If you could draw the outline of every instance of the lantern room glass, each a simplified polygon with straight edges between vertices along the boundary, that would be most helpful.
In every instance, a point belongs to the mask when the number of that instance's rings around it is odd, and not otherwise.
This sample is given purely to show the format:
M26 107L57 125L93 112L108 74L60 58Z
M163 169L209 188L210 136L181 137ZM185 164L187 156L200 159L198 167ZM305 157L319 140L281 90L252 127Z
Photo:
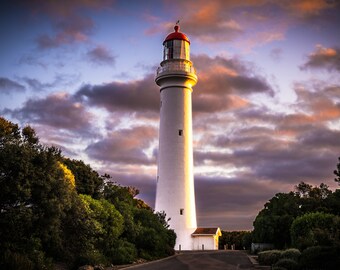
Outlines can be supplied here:
M164 43L164 51L163 60L178 59L182 59L190 61L190 46L188 42L184 40L169 40Z

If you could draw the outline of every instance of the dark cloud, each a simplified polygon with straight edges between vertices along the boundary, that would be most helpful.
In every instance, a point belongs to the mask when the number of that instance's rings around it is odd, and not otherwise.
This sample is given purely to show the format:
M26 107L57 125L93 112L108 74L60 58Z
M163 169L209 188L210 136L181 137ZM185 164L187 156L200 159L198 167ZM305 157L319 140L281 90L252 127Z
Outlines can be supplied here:
M45 62L41 60L37 59L37 56L28 55L24 55L20 57L19 61L18 61L20 65L23 64L29 65L32 66L38 66L45 70L48 68L48 64Z
M89 60L97 64L104 65L110 65L114 64L115 60L115 58L112 54L106 47L102 46L98 46L88 51L86 55Z
M25 123L34 123L42 125L50 126L61 129L65 129L86 134L90 134L92 131L92 127L90 122L93 118L92 114L88 112L86 108L81 104L73 101L68 94L64 93L56 93L40 99L28 99L21 108L8 111L11 115Z
M40 92L50 90L56 87L58 87L63 86L63 87L71 85L74 81L79 79L79 76L75 75L57 74L52 82L44 83L34 78L25 77L20 79L23 81L27 84L30 89L36 92Z
M228 59L221 57L211 58L205 55L193 57L194 64L197 68L199 73L199 83L194 87L193 112L212 112L223 111L243 107L248 105L248 101L240 96L246 96L250 94L262 93L272 95L273 91L267 81L259 75L256 75L256 70L249 63L245 63L237 59ZM154 74L149 74L141 80L131 81L125 83L115 82L99 85L85 85L80 88L75 95L76 99L81 100L90 105L106 108L108 111L113 112L119 110L142 113L151 112L158 113L159 109L159 88L154 81Z
M113 6L112 0L95 1L81 0L69 1L65 0L57 1L48 1L40 0L22 1L16 0L18 1L13 1L15 6L23 8L26 16L39 15L45 16L51 23L53 28L54 33L46 33L39 36L36 41L39 49L47 49L56 48L67 44L71 44L79 42L84 42L88 40L94 27L94 22L84 11L90 10L92 11Z
M312 53L308 56L307 61L302 67L302 69L313 68L323 68L329 70L331 70L340 71L340 48L335 47L333 48L326 48L320 45L319 44L316 48L315 52Z
M90 105L106 108L109 112L114 112L118 110L122 110L132 112L137 111L153 111L155 112L159 110L159 90L154 81L154 75L150 74L143 79L124 83L114 82L108 84L96 85L85 85L80 88L75 95L76 98L84 101Z
M4 77L0 77L0 93L9 94L13 92L25 92L25 90L26 90L24 86L17 82Z
M264 203L272 197L277 191L277 186L272 184L268 181L261 182L250 179L219 178L196 176L195 179L195 189L198 226L204 227L211 226L219 226L223 229L228 230L248 230L252 229L251 224L259 210L263 207Z
M152 126L139 126L128 129L123 129L115 131L105 138L95 143L89 145L86 150L87 154L92 158L97 160L119 164L121 163L130 164L156 164L155 156L148 157L145 151L149 148L152 143L157 139L157 131Z
M93 28L94 24L91 18L83 17L79 16L75 16L71 19L70 17L69 19L60 21L55 24L56 34L52 36L45 34L37 38L38 47L41 49L46 49L55 48L63 45L70 44L77 42L83 42L87 41L90 34Z
M272 95L273 92L269 84L264 77L257 73L256 68L251 63L247 63L235 58L230 58L230 59L218 56L211 58L206 55L192 56L193 63L197 70L199 77L199 82L195 88L199 99L201 95L215 95L220 98L229 94L244 95L258 93L264 93Z

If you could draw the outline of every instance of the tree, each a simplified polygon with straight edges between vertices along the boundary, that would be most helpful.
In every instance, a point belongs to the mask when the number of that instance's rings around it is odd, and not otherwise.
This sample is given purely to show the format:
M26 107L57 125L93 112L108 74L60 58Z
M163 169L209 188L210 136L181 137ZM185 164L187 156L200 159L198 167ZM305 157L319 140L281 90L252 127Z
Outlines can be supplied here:
M337 182L340 186L340 156L338 159L337 169L335 171L334 169L334 173L336 176L335 180L334 178L335 182Z
M264 205L264 209L261 210L257 216L253 224L254 225L253 238L254 241L260 243L270 243L274 244L278 248L282 248L286 247L290 245L290 236L289 232L291 224L295 218L301 213L300 204L300 199L299 195L293 192L288 193L278 193Z
M99 198L104 184L104 178L102 177L88 165L86 165L83 161L79 160L72 160L68 158L63 158L63 162L72 172L75 178L75 183L76 189L79 194L84 194L89 195L95 198Z
M223 249L226 244L230 249L232 245L235 245L235 249L242 250L245 248L250 248L251 241L249 244L248 240L250 235L250 232L246 231L232 231L230 232L226 231L222 231L222 236L220 236L219 241L219 249Z
M0 247L0 254L8 259L19 257L36 269L47 264L47 257L57 258L63 256L64 243L61 227L66 213L72 208L73 198L76 194L68 178L65 174L66 169L62 169L59 162L61 158L61 151L53 147L45 147L39 144L34 130L29 125L20 132L18 126L0 117L0 236L1 240Z
M323 213L319 212L313 213L308 213L296 218L292 224L290 231L293 245L300 249L304 249L308 247L315 246L334 246L340 244L339 240L340 230L340 217L332 214Z
M33 128L26 126L21 131L18 126L5 119L0 117L0 260L0 269L51 269L53 261L60 261L68 263L72 268L89 263L93 264L102 263L132 263L138 256L149 259L162 257L173 254L176 236L173 230L169 230L165 215L154 213L152 209L141 200L134 197L139 193L138 189L131 187L125 187L103 180L110 179L108 175L101 176L89 166L78 160L73 160L63 157L59 149L41 145Z

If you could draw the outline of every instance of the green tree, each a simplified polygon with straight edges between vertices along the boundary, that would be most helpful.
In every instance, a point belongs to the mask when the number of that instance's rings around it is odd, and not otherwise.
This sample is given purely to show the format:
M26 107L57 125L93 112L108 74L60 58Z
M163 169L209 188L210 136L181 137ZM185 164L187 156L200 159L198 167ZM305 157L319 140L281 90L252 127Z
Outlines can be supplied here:
M301 212L300 196L293 192L288 193L278 193L264 205L264 209L261 210L257 216L253 224L254 225L253 236L253 241L260 243L271 243L275 245L275 247L280 248L288 247L290 244L290 227L295 217L299 216Z
M300 249L304 249L311 246L328 246L339 245L340 225L340 217L332 214L323 213L319 212L313 213L308 213L296 218L292 224L291 229L291 234L292 242L294 246Z
M172 254L176 236L173 230L169 230L165 214L155 212L140 199L135 198L139 193L138 189L131 187L125 187L109 182L109 175L101 176L89 166L80 161L68 159L62 156L60 149L41 145L33 128L26 126L21 131L18 126L0 116L0 269L51 269L53 260L66 262L74 267L88 263L129 263L134 261L138 256L150 259L162 257Z
M102 177L88 165L86 165L83 161L79 160L72 160L68 158L63 158L63 162L72 172L75 178L76 189L79 194L84 194L89 195L95 198L99 198L104 184L104 177Z
M251 241L250 244L249 244L243 241L243 240L246 235L250 235L250 232L246 231L222 231L222 236L220 236L219 241L219 249L224 249L224 246L227 245L229 249L230 249L232 245L235 245L235 249L242 250L245 248L248 248L248 244L250 247ZM245 240L246 241L247 241L246 237Z
M334 179L340 186L340 156L338 159L337 169L335 170L334 171L335 176L336 174L336 178Z
M40 145L33 129L27 126L20 132L18 126L0 117L0 187L1 191L0 198L0 236L1 240L0 249L0 256L7 254L13 254L8 258L24 256L36 268L45 264L45 257L52 257L57 258L63 256L63 237L61 229L63 219L68 211L72 206L72 197L76 195L72 186L65 176L64 171L60 166L60 151L53 147L45 147Z

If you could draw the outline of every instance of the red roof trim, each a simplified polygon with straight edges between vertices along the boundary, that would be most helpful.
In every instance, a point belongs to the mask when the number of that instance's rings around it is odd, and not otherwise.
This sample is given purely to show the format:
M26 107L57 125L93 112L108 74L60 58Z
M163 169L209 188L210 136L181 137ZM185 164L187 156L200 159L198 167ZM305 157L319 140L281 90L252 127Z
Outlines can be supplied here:
M184 33L178 32L179 31L179 27L177 24L174 28L175 32L169 34L165 39L163 43L164 45L164 42L171 40L184 40L188 42L190 45L190 42L188 38Z

